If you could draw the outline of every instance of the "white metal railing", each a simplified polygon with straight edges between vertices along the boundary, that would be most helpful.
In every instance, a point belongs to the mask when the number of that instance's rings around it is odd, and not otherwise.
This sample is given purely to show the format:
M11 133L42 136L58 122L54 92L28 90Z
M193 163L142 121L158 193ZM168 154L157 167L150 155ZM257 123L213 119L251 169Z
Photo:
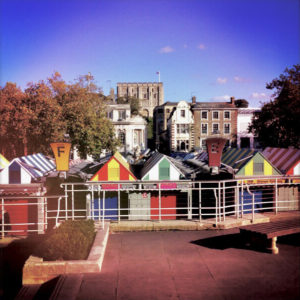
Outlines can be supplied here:
M271 177L251 178L217 181L130 181L71 183L65 183L61 185L64 189L64 195L25 197L1 197L0 231L2 238L7 234L26 234L30 232L42 233L66 219L95 219L103 224L107 220L121 222L125 220L148 220L152 221L173 220L197 220L201 222L213 222L217 224L224 221L228 218L241 218L245 217L254 219L258 213L271 212L276 214L282 211L293 210L300 210L300 176L292 177ZM4 210L14 213L9 222L5 221ZM18 210L24 214L24 207L29 217L24 216L17 218ZM35 213L35 217L29 216Z

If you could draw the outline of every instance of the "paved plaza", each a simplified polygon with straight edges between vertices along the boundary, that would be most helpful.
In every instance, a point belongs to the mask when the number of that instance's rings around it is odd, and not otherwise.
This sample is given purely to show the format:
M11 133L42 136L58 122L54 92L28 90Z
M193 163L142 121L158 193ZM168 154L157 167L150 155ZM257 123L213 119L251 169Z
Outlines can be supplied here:
M300 235L296 235L278 238L279 256L245 248L241 242L238 229L230 229L228 230L182 231L162 232L139 232L115 233L110 235L103 264L102 272L98 274L84 274L76 300L97 299L122 299L126 300L151 299L178 299L182 300L203 299L300 299Z

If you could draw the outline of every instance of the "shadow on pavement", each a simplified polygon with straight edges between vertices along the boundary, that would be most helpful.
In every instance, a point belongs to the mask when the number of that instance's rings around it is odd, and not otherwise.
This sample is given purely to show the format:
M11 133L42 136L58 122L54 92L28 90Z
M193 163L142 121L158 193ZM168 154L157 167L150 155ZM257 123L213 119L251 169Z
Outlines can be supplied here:
M252 250L260 252L267 252L265 246L258 243L253 243L249 244L248 241L244 240L241 234L237 233L233 234L223 235L192 241L190 243L211 249L223 250L231 248L239 249ZM282 244L300 247L300 234L294 234L290 235L278 237L277 244Z
M5 247L0 248L0 255L1 261L0 263L2 279L0 282L0 289L2 292L0 298L9 300L14 299L22 285L22 270L25 262L30 255L33 254L34 250L39 243L42 239L43 235L28 236L30 237L15 240Z
M293 246L300 247L300 233L296 233L298 234L293 234L285 236L278 237L277 242L277 244L282 244L289 245Z
M250 247L246 247L244 240L242 239L240 234L239 233L235 233L235 234L222 235L193 241L191 243L208 248L213 249L224 250L230 248L244 249L248 249Z

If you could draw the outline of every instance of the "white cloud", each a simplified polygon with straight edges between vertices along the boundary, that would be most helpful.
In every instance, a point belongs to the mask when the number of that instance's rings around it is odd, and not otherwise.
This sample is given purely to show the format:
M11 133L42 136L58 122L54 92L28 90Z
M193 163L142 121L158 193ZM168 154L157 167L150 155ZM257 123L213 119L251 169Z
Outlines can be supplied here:
M170 46L166 46L162 48L158 51L161 53L170 53L176 51Z
M263 93L253 92L250 97L253 99L257 99L262 100L271 98L270 97L270 95L266 95L268 94L261 92Z
M226 101L230 100L230 96L228 95L224 95L222 96L216 96L211 98L210 100L215 102Z
M244 79L238 76L235 76L234 79L236 82L243 82L244 80Z
M241 83L249 82L251 80L242 77L236 76L234 77L234 81Z
M220 84L225 84L227 82L227 78L223 78L219 77L218 79L217 77L217 83Z
M204 44L199 44L197 47L198 49L203 50L206 48Z

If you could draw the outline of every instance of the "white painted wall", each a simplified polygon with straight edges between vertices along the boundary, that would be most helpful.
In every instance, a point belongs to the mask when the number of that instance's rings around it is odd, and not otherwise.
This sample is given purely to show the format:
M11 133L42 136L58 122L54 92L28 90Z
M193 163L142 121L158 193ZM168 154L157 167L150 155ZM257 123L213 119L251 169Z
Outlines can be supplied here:
M259 111L261 109L259 108L239 108L238 112L237 123L237 145L239 149L241 145L241 138L245 137L250 139L250 148L253 149L254 147L254 136L252 133L248 133L248 128L252 121L252 118L255 111Z
M294 175L300 175L300 162L295 166L293 171Z

